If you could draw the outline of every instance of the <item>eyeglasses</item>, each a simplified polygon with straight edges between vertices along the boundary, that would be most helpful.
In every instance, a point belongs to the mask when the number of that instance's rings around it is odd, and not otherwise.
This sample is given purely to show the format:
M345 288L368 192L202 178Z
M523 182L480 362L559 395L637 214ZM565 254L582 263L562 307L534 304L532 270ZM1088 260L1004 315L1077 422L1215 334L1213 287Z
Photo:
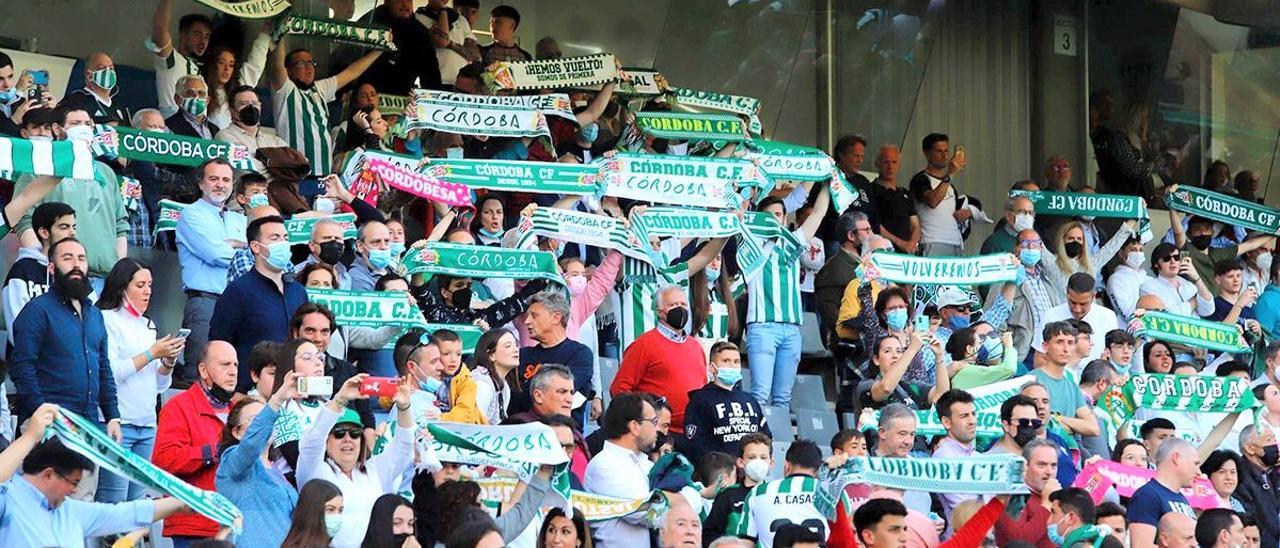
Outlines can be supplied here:
M659 419L657 415L653 416L655 417L649 418L642 418L637 420L637 422L647 422L657 427Z
M331 437L336 440L340 440L345 437L354 440L358 440L361 438L362 434L361 430L352 428L341 428L332 430L330 434Z
M1032 246L1039 247L1043 245L1042 239L1027 239L1025 240L1021 240L1020 244L1025 247L1030 247Z
M61 474L63 473L53 472L60 478L65 481L74 489L78 489L81 482L83 478L81 480L73 481L65 475Z
M1010 422L1020 428L1027 428L1038 429L1042 427L1044 423L1041 419L1036 418L1032 419L1023 418L1010 421Z
M314 68L318 66L318 63L314 60L297 60L289 64L292 66L306 66L308 65Z

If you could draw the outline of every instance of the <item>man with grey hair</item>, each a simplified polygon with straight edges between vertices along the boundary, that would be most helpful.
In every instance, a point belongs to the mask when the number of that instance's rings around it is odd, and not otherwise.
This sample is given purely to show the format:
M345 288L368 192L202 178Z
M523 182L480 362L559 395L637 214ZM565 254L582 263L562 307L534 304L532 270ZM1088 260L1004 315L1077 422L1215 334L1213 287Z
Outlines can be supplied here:
M570 369L558 363L547 362L540 365L532 375L523 391L526 401L533 402L526 411L511 414L502 424L519 424L552 421L569 416L575 399L574 385L580 381ZM583 470L591 457L588 444L581 431L581 421L565 421L574 423L572 429L574 444L572 449L566 446L565 450L571 453L571 468Z
M709 544L707 548L755 548L755 543L745 539L733 536L723 536L716 539Z
M610 388L612 395L638 391L665 397L670 405L672 416L670 431L678 434L684 432L684 416L690 392L705 385L707 380L707 358L700 343L689 334L690 312L688 297L680 285L671 285L658 290L656 297L657 326L639 336L625 350L619 370Z
M178 112L166 119L166 125L174 134L205 139L213 139L219 128L208 120L208 87L202 76L196 75L187 75L179 78L176 84L175 101L179 107Z
M1127 517L1130 523L1130 537L1132 546L1151 546L1155 541L1157 527L1162 517L1171 512L1184 514L1193 518L1197 515L1186 497L1181 493L1181 489L1191 487L1200 473L1199 464L1200 459L1194 446L1184 439L1175 437L1165 440L1155 454L1156 476L1134 493L1127 508Z
M866 213L851 209L842 213L836 221L832 236L839 244L839 251L828 252L829 258L816 275L814 279L814 293L823 334L830 333L839 315L839 311L846 288L856 276L856 269L860 264L862 256L868 252L868 240L874 236L871 224Z
M876 447L874 457L911 458L910 452L915 444L917 421L915 413L905 405L900 403L892 403L881 409L878 424L878 432L879 440ZM902 491L901 500L907 507L926 514L930 512L931 500L929 493L920 491Z
M1026 196L1014 196L1007 200L1004 207L1004 215L991 234L984 241L981 247L981 254L1012 253L1017 245L1017 239L1019 231L1033 228L1036 219L1034 205Z
M534 295L524 315L523 323L529 335L537 344L520 349L520 366L517 372L517 377L525 387L512 397L508 410L513 414L525 411L536 405L532 381L543 364L561 364L568 372L572 372L570 390L566 408L554 412L572 416L580 425L584 423L586 407L571 405L574 400L585 402L593 397L591 386L594 363L592 351L583 344L568 338L566 332L570 311L569 302L562 293L548 290Z
M1028 442L1023 446L1021 454L1025 461L1024 478L1030 497L1025 506L1015 517L1003 513L997 520L994 528L996 545L1005 546L1015 541L1021 541L1037 546L1053 546L1047 536L1047 528L1052 506L1050 497L1062 488L1056 477L1058 466L1057 449L1053 443L1040 439L1035 439Z
M1259 531L1265 538L1276 539L1280 534L1280 473L1276 467L1280 460L1276 437L1271 427L1265 426L1258 428L1253 423L1242 428L1239 438L1239 446L1242 457L1238 463L1238 485L1232 496L1240 502L1246 512L1256 518ZM1255 394L1263 393L1265 388L1254 389Z
M356 259L348 270L350 281L350 289L357 291L373 291L376 280L387 273L393 259L390 249L390 231L386 224L378 221L370 221L360 226L357 236L356 247Z

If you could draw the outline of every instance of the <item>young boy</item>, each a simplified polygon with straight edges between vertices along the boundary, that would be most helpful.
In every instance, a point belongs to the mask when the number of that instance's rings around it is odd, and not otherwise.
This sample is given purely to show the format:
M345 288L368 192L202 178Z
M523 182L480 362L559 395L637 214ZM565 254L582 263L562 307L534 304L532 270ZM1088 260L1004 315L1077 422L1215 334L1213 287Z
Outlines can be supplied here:
M769 472L773 468L772 441L769 436L759 433L745 435L741 440L740 450L736 465L742 479L739 483L723 489L716 497L703 523L703 538L714 540L724 535L726 531L736 530L739 522L743 519L742 513L746 497L753 488L766 480Z
M1106 348L1103 352L1101 358L1109 361L1119 378L1116 383L1125 384L1134 368L1133 360L1136 343L1135 337L1123 329L1116 329L1107 333L1105 337Z
M256 344L251 350L249 359L250 363L250 375L255 387L249 391L248 395L266 400L272 395L275 382L276 361L282 344L274 341L263 341Z
M476 385L468 368L462 364L463 349L462 340L456 332L446 329L440 329L431 334L431 341L439 350L442 369L441 379L446 387L443 393L449 396L438 403L443 414L441 420L452 422L475 424L484 424L485 420L476 403Z

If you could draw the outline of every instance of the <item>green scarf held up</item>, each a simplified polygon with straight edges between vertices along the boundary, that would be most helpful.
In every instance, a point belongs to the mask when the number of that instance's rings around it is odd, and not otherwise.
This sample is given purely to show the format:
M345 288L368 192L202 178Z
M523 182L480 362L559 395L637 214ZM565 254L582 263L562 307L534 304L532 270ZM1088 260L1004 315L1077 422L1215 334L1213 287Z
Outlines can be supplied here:
M559 497L553 505L568 509L571 496L569 473L569 459L560 445L554 431L548 426L537 422L517 425L476 425L456 423L439 422L427 424L427 428L433 437L432 445L438 448L450 447L477 454L488 456L486 464L523 473L541 466L554 466L555 470L550 479L551 491Z
M432 159L423 169L424 173L451 182L464 184L473 189L481 189L549 194L594 195L598 190L599 170L598 166L555 162L517 161L509 160L443 159Z
M197 167L210 159L225 158L236 170L254 170L252 159L247 148L224 141L198 138L159 132L138 130L133 128L98 125L95 129L95 135L92 145L96 153L158 164Z
M1141 318L1142 328L1139 334L1148 338L1202 348L1215 352L1223 352L1235 354L1249 352L1250 348L1237 326L1220 322L1206 320L1159 311L1146 311Z
M358 233L356 225L356 215L351 213L335 214L322 216L300 217L295 216L285 221L285 226L289 241L291 245L304 244L310 241L313 228L316 223L322 220L337 222L341 225L344 239L354 239Z
M243 0L232 2L221 0L194 0L199 3L226 14L245 19L264 19L276 16L291 8L290 0Z
M43 176L89 180L95 179L94 154L89 145L75 141L38 141L9 137L0 137L0 173L22 173Z
M154 224L153 235L157 234L163 231L172 231L176 229L182 210L190 205L162 198L159 202L160 213Z
M397 51L396 45L390 40L390 29L382 26L368 25L333 19L311 17L291 12L286 16L278 19L271 37L276 40L285 35L298 35L325 39L335 42L367 47L385 51Z
M619 74L614 54L602 53L593 55L524 61L500 61L490 66L491 70L485 73L482 78L491 89L499 90L555 89L598 85L617 80Z
M403 114L410 101L409 97L385 94L379 94L377 107L380 113L385 116L391 115L398 116Z
M1265 410L1263 402L1257 400L1252 392L1249 380L1236 377L1212 377L1197 375L1152 374L1139 374L1131 376L1123 388L1115 387L1103 397L1103 407L1117 425L1129 420L1138 408L1166 411L1205 413L1232 413L1252 410L1254 414L1254 423L1258 425Z
M660 112L640 112L635 114L635 122L643 132L655 137L668 139L737 142L744 142L749 140L743 121L738 116L723 114L707 114Z
M441 132L494 137L537 137L550 136L546 113L517 97L489 97L428 90L414 90L412 102L406 106L404 125L405 129L427 129Z
M677 106L686 106L716 110L749 117L749 130L752 135L761 135L762 127L758 114L762 104L759 99L751 97L682 88L671 88L673 99Z
M603 195L644 201L678 205L695 204L702 207L729 209L739 209L742 197L738 194L738 186L758 186L772 188L772 181L762 171L749 161L739 159L696 157L676 157L650 154L616 153L605 157L595 163L600 169Z
M431 242L424 246L412 246L400 261L407 275L421 273L466 278L500 278L526 280L541 279L564 286L564 282L559 272L554 253L494 247Z
M378 328L388 326L394 326L406 328L425 327L426 322L421 310L409 298L406 293L396 292L357 291L315 288L308 288L307 293L310 301L325 305L334 315L336 323L343 326Z
M1178 191L1168 194L1168 206L1174 210L1207 218L1230 225L1237 226L1271 235L1280 234L1280 211L1266 206L1224 194L1186 185L1179 185Z
M1022 196L1028 198L1032 203L1037 214L1067 217L1091 217L1102 218L1135 219L1139 221L1138 233L1143 243L1153 238L1151 231L1149 213L1141 197L1107 194L1046 191L1028 191L1014 190L1009 193L1009 197Z
M925 257L885 252L871 253L864 261L865 275L872 279L882 279L901 284L970 285L986 285L1014 281L1020 267L1007 253L968 257L945 258Z
M838 495L848 484L865 483L893 489L943 493L1025 494L1029 492L1024 480L1025 461L1019 455L976 455L964 458L922 459L913 458L859 457L850 458L843 467L833 470L824 470L827 481L818 481L819 488L814 500L815 506L829 519L833 518Z

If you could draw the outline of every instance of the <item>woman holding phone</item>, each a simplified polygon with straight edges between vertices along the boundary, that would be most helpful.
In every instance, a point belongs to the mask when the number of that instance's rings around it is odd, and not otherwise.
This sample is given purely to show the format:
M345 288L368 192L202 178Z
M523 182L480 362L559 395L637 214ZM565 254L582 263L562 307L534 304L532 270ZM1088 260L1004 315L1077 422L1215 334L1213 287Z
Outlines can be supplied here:
M176 358L184 350L185 338L169 335L158 339L156 325L144 315L148 309L152 291L152 276L150 268L134 259L124 258L116 263L105 280L102 294L96 305L101 310L108 337L108 358L115 381L123 436L122 445L145 459L150 460L155 440L157 419L155 398L170 387ZM104 473L99 482L97 497L99 502L120 502L139 499L143 493L143 487L124 478Z

